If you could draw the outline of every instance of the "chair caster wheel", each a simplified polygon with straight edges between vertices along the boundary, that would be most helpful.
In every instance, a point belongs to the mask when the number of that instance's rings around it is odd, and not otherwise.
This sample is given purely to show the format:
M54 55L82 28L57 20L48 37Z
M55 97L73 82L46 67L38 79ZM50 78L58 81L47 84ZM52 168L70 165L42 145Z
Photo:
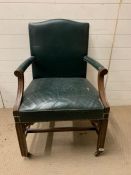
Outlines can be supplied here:
M27 157L30 158L31 158L32 154L28 152Z
M104 152L104 148L99 148L95 153L96 158L97 157Z
M96 151L94 155L97 157L102 153L100 151Z

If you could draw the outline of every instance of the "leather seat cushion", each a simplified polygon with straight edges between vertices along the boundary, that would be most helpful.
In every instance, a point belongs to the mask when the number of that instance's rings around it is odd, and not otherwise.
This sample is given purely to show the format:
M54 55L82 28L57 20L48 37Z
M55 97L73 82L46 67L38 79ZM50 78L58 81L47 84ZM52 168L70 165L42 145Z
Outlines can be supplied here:
M21 105L19 111L20 120L23 122L29 122L48 121L55 120L53 121L63 120L67 120L94 119L102 119L103 117L104 108L99 98L98 92L88 80L84 78L42 78L38 79L34 79L25 91L23 98L22 104Z

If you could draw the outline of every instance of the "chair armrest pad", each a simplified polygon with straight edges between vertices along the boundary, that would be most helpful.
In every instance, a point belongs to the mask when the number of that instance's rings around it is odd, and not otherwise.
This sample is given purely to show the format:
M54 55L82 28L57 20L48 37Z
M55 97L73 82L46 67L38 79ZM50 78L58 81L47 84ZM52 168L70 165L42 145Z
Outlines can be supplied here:
M90 64L96 69L99 71L103 69L107 69L97 61L92 58L88 57L89 56L84 56L84 61L88 62Z
M32 56L27 59L21 64L20 65L15 71L14 73L16 76L20 76L19 75L24 73L26 69L30 66L30 63L31 65L34 60L35 58L36 57Z

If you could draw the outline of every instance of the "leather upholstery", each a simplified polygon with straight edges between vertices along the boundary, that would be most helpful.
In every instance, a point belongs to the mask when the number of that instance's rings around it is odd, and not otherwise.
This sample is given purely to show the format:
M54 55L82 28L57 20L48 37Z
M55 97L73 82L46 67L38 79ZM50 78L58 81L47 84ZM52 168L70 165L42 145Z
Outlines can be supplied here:
M86 62L83 61L83 56L87 55L88 44L89 30L89 24L87 23L81 23L68 20L60 19L56 19L58 20L50 20L45 22L35 23L29 24L29 31L30 41L31 55L36 57L35 61L33 63L33 77L34 79L38 78L59 77L86 77Z
M34 79L31 83L26 90L24 94L23 101L19 110L19 114L21 122L32 122L56 120L68 120L89 119L103 119L103 106L99 98L98 92L96 90L88 80L84 78L42 78L38 79Z
M90 64L95 68L98 70L105 69L103 65L102 65L97 61L87 56L84 56L84 61L85 61Z
M88 47L89 27L89 23L82 23L66 20L58 20L50 20L45 22L37 23L33 23L29 25L29 33L30 41L31 57L18 67L18 71L23 73L31 63L32 65L33 77L32 81L24 93L22 101L18 113L19 117L15 117L15 120L19 122L28 122L53 121L91 119L91 120L104 119L104 108L99 98L98 92L86 78L86 68L87 62L94 66L98 71L104 67L87 56L85 57L83 56L88 55Z
M32 62L33 62L35 58L32 56L27 59L21 64L20 65L16 70L17 71L24 73L26 69L27 69L30 64L32 64Z

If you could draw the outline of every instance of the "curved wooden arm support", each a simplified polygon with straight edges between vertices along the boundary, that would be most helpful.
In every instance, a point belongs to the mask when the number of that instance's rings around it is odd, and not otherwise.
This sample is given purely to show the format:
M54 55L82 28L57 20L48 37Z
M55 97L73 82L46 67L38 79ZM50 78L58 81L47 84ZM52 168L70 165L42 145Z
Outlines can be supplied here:
M106 113L109 113L110 108L108 103L106 99L106 97L104 85L104 77L108 72L108 70L102 65L97 61L92 58L88 57L89 56L84 56L84 61L85 61L93 66L98 72L98 86L99 96L101 100L104 107Z
M108 70L104 68L98 71L98 86L99 96L101 100L103 105L104 105L105 111L106 112L108 113L110 109L110 107L106 99L105 89L104 84L104 77L108 72Z
M14 71L16 72L14 73L18 78L18 84L17 95L15 104L13 110L13 114L14 116L18 116L18 112L20 105L22 101L24 89L24 74L18 71Z
M36 57L32 56L27 59L18 67L14 73L17 78L18 76L18 84L17 95L15 104L13 110L13 114L14 116L18 116L18 111L23 98L24 88L24 73L27 68L31 65L35 58Z

